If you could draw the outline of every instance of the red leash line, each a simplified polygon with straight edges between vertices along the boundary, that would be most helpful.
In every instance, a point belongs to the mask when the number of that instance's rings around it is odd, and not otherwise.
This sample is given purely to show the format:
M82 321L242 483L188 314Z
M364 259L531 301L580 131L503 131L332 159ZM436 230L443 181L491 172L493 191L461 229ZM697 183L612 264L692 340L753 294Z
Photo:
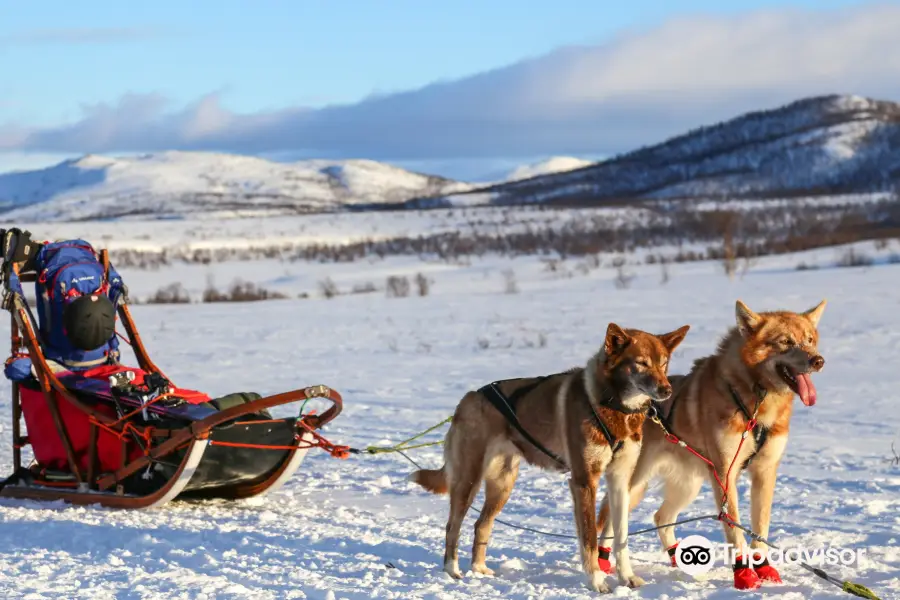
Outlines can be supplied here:
M727 471L725 483L722 482L717 469L713 462L701 454L687 443L680 439L673 433L669 432L658 416L651 416L651 420L661 427L665 435L665 439L671 443L675 444L684 448L707 464L712 469L713 475L717 483L722 490L723 494L723 502L719 516L719 520L726 522L729 526L734 527L732 524L725 521L723 517L727 517L731 521L731 516L728 511L728 500L727 496L730 480L730 474L736 462L742 447L748 435L757 425L756 414L758 413L759 402L753 416L748 422L747 426L741 436L740 442Z

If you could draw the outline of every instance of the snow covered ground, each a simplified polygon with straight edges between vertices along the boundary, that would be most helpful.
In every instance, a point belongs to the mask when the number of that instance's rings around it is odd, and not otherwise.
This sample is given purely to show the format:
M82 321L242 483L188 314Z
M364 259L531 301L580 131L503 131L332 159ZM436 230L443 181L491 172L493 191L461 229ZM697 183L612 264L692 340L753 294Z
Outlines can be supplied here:
M828 567L830 573L868 585L884 599L900 597L900 466L890 463L892 441L900 448L898 288L900 264L881 263L865 268L830 268L838 250L762 259L742 277L729 282L717 263L673 264L663 285L659 266L634 266L630 288L618 289L614 269L602 268L566 276L547 270L537 257L509 261L487 258L469 265L433 265L413 259L331 265L297 265L294 276L313 281L328 273L347 286L357 281L382 280L384 274L423 271L434 280L431 295L389 299L382 293L237 304L135 307L134 314L152 356L178 383L218 394L247 389L267 394L324 382L343 393L347 409L325 432L335 442L357 446L396 443L448 416L464 392L494 379L556 372L581 363L599 347L608 321L661 333L687 323L693 327L673 360L672 372L684 372L695 358L708 354L733 320L734 301L739 298L756 310L810 308L824 298L830 301L819 328L826 369L815 377L820 402L810 409L796 403L791 436L776 492L771 539L781 545L865 549L867 558L858 568ZM496 525L487 557L495 578L468 575L458 583L441 571L447 501L405 481L413 467L397 454L355 457L343 462L317 451L286 487L266 498L239 502L176 502L156 511L132 512L0 500L0 597L33 599L70 598L344 599L559 599L599 597L585 588L574 541L540 536ZM781 569L785 584L747 593L731 589L731 571L720 566L699 582L671 567L652 533L631 538L635 571L649 583L639 590L615 589L616 597L673 598L781 597L794 599L850 597L795 566ZM574 532L566 477L525 467L501 519L562 534ZM197 280L201 272L122 270L130 285L148 290L172 280ZM252 263L214 265L222 284L238 273L264 284L279 266ZM633 514L632 530L650 526L660 498L656 488ZM709 521L680 527L680 538L697 532L719 542L721 530ZM8 421L0 421L0 471L10 469ZM468 569L474 516L471 512L463 528L461 567ZM683 517L713 512L709 486ZM439 447L411 453L424 466L439 466ZM513 269L519 293L506 293L505 270ZM0 414L9 414L8 387L0 388ZM747 481L742 482L743 515L747 515ZM798 272L799 262L822 267Z

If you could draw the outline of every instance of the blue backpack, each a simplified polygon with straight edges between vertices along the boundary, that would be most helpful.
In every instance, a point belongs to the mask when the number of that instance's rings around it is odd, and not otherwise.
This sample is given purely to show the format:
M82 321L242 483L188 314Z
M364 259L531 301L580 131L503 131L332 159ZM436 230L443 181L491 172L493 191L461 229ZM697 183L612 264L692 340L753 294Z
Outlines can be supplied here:
M75 348L66 336L63 323L63 311L69 303L82 296L105 294L116 307L123 294L124 286L120 277L111 264L107 273L98 255L89 243L80 239L47 243L41 248L36 258L36 268L38 276L35 286L38 313L39 333L46 358L60 364L73 371L83 371L100 365L117 363L119 358L119 343L116 334L96 349L86 351Z

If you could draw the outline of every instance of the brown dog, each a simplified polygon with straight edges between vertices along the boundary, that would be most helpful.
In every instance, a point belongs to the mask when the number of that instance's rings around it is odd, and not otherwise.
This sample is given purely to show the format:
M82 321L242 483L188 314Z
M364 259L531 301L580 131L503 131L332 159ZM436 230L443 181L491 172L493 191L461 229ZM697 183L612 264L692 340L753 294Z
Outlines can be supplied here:
M596 492L600 475L606 474L615 522L615 546L620 584L636 587L644 583L630 568L627 546L628 484L639 453L645 411L651 400L666 400L673 390L666 376L670 355L686 336L689 326L658 336L609 324L604 345L585 367L542 378L526 378L498 382L466 394L458 405L444 443L444 464L440 470L417 470L410 478L433 493L450 493L450 513L446 528L444 570L454 578L462 578L458 563L458 543L461 524L483 480L485 484L485 502L475 528L472 556L472 571L492 575L485 563L486 549L494 521L511 494L521 460L544 469L571 472L570 484L583 567L592 590L608 591L604 573L599 569L596 518ZM496 402L507 402L525 433L514 427Z
M728 488L727 507L732 518L740 522L736 480L745 468L751 476L751 529L764 537L768 536L777 469L786 446L794 394L808 407L816 403L816 391L809 374L821 370L825 362L817 349L818 337L817 326L826 305L825 300L803 314L784 311L756 313L739 300L736 304L737 326L724 337L714 355L697 360L687 376L671 376L675 390L663 420L667 429L715 464L715 469ZM644 440L630 486L631 508L639 504L653 476L662 476L664 501L653 518L657 525L676 521L680 512L695 499L705 479L711 482L717 509L722 506L723 494L708 465L684 449L667 441L663 429L649 419L644 424ZM750 564L745 537L740 530L723 525L727 542L735 549L738 559L734 567L735 588L743 589L757 588L762 580L781 581L777 571L768 564ZM607 510L616 511L616 502L604 499L598 519L606 536L619 517L607 518ZM677 545L673 526L659 530L661 543L673 559ZM755 412L758 424L752 435L748 435L735 459L741 437ZM725 477L733 460L734 466L727 483ZM752 548L764 550L762 543L754 541Z

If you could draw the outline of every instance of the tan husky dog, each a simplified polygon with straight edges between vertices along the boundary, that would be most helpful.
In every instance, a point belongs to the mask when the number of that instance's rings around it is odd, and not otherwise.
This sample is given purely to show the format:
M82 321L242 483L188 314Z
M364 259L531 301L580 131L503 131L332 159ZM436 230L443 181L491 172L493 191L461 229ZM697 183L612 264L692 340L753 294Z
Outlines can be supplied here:
M817 350L818 338L817 326L827 303L823 302L803 314L784 311L756 313L739 300L736 304L737 326L722 339L715 354L696 361L688 376L671 376L675 391L661 419L667 429L712 462L728 489L727 506L729 515L740 523L736 480L745 468L751 477L751 529L763 537L768 536L776 473L786 444L795 393L807 407L816 404L816 390L809 374L823 369L824 360ZM722 506L723 493L707 464L684 448L667 441L662 427L649 419L645 422L642 449L631 480L630 505L633 510L645 494L649 481L656 475L663 479L663 502L653 519L657 525L676 521L680 512L696 498L704 480L711 481L717 509ZM745 537L740 530L723 524L726 540L736 552L734 571L735 588L746 589L758 588L762 580L780 581L779 573L758 554L750 561ZM607 518L610 507L615 514L616 501L604 499L598 519L605 536L621 517ZM659 530L660 539L675 565L676 539L673 526ZM739 455L735 458L743 433L755 413L758 425L745 440ZM765 550L762 543L753 541L753 549ZM734 459L734 466L727 482L726 473Z
M450 494L450 511L446 529L444 569L453 578L462 578L458 563L458 544L461 524L483 480L485 484L485 502L475 526L471 571L489 575L493 572L485 566L486 550L494 520L511 495L521 460L544 469L571 472L570 484L581 557L590 588L599 591L609 591L604 572L599 570L596 519L596 492L600 476L605 473L612 501L619 583L636 588L644 582L631 571L627 547L628 485L639 452L645 412L650 400L666 400L673 390L666 376L670 355L686 336L689 325L660 337L633 329L624 330L611 322L608 327L604 346L582 367L551 376L498 381L466 394L458 404L445 440L443 468L436 470L418 470L410 478L433 493ZM508 418L500 410L509 409Z

